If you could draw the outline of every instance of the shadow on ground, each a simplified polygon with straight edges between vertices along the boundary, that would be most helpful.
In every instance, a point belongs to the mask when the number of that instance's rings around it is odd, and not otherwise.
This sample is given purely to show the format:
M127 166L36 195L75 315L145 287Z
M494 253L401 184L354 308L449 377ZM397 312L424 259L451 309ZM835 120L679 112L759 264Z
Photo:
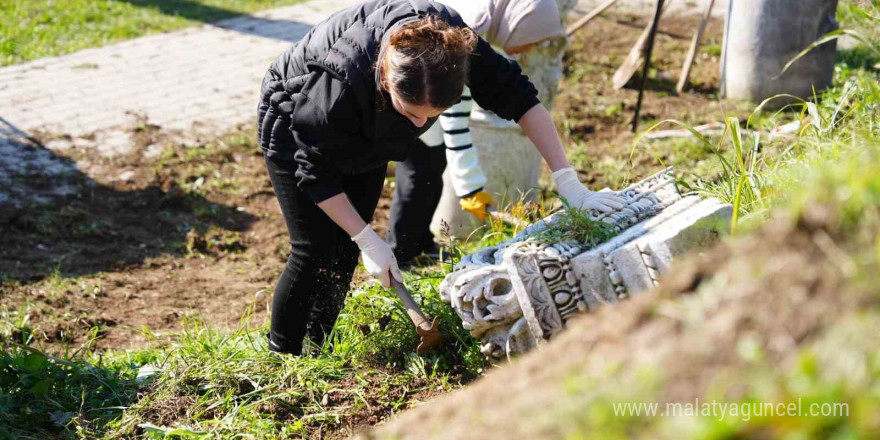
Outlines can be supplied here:
M873 67L880 65L880 57L876 52L865 46L858 46L851 49L838 49L836 56L836 63L845 63L847 67L851 69L862 69L869 71L877 68Z
M248 229L257 217L235 207L210 201L194 189L197 182L170 182L155 173L139 170L140 180L134 182L134 172L129 176L120 169L113 170L115 162L109 161L103 166L116 176L109 182L98 182L80 170L89 160L74 160L46 148L42 143L0 120L0 200L0 282L15 280L26 282L40 280L56 270L69 277L124 268L163 254L179 254L196 247L208 246L204 238L209 231L217 231L217 246L243 246L239 241L222 239L224 234L234 234Z
M189 0L116 0L114 1L127 3L140 8L156 10L167 16L176 16L251 35L291 42L297 42L313 26L295 21L268 19L245 14L240 11L204 4Z

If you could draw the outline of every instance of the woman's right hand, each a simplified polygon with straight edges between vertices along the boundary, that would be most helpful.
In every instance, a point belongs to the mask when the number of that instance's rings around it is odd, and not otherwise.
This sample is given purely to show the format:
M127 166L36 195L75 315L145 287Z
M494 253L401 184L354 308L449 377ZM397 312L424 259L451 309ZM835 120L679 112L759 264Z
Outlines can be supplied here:
M356 242L361 251L365 268L374 278L378 279L385 288L391 288L391 276L399 282L403 282L403 278L392 250L388 244L367 224L359 233L352 237L352 241Z
M328 216L332 220L352 237L352 241L356 242L361 251L365 267L370 274L381 282L384 287L389 288L391 276L402 282L402 277L392 250L389 245L383 241L361 217L344 193L340 193L317 204Z
M462 197L459 201L461 208L475 217L480 221L484 221L488 214L488 210L493 202L490 194L485 191L481 190L468 196Z

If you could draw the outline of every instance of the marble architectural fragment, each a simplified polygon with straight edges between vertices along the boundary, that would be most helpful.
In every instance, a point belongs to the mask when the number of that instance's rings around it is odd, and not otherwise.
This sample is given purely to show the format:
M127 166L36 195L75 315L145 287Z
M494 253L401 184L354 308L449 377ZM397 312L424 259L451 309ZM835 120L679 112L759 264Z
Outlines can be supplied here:
M667 270L674 258L690 250L708 246L729 230L732 206L713 198L703 199L696 195L681 195L676 186L673 172L670 167L619 192L627 203L623 208L609 213L589 212L591 219L609 224L613 233L612 237L593 247L573 241L547 243L534 239L538 233L555 225L566 212L558 212L530 226L510 240L466 256L442 282L440 288L441 297L451 304L473 336L481 340L483 354L494 360L500 360L540 345L565 328L566 321L573 316L651 289L657 284L660 274Z

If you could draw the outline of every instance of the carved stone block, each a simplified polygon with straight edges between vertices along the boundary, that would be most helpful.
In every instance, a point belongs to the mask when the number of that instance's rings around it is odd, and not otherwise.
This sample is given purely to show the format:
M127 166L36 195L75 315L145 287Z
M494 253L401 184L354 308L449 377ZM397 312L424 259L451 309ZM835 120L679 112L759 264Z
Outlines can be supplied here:
M675 187L673 171L670 167L619 192L626 202L623 208L609 213L589 212L591 219L608 223L616 235L594 247L572 241L542 243L534 238L537 233L553 226L566 213L558 212L530 226L515 237L497 246L486 248L465 257L440 285L441 297L450 303L474 337L481 339L482 353L495 361L523 352L540 345L565 328L566 321L576 314L590 311L601 305L615 302L655 287L661 273L668 270L674 258L692 249L706 246L714 242L729 229L732 207L715 199L702 199L695 195L682 196Z

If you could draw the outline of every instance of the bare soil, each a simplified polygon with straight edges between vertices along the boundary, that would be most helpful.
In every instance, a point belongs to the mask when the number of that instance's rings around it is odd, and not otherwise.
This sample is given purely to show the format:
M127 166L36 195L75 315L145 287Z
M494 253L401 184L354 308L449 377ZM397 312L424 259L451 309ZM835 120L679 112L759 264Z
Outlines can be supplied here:
M665 149L655 150L644 142L630 159L636 135L630 130L637 99L641 69L624 89L614 90L611 79L648 23L648 17L624 14L607 14L597 18L575 34L565 60L565 77L561 83L553 113L571 160L588 186L618 188L654 173L664 164L679 165L683 172L691 168L695 158L682 152ZM694 16L664 16L660 23L639 121L639 131L645 130L655 123L665 119L677 119L694 125L723 120L725 116L748 116L751 107L722 102L717 96L720 66L720 45L723 33L723 21L715 18L709 21L690 75L689 88L681 95L675 95L675 87L699 18ZM663 128L680 128L671 125Z

